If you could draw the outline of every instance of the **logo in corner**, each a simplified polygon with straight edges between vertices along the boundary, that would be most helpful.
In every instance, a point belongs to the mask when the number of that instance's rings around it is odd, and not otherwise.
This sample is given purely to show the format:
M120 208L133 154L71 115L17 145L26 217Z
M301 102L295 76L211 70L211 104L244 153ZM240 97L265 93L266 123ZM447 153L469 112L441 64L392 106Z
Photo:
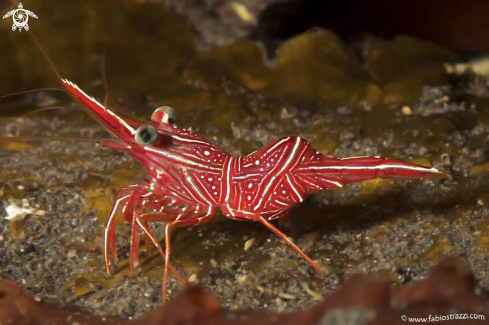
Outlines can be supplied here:
M9 12L3 16L3 19L7 18L11 16L13 17L13 21L12 30L15 31L18 27L18 29L20 33L23 27L27 32L29 29L29 27L27 23L28 21L28 16L30 16L37 19L38 18L36 14L35 14L31 11L23 9L23 5L19 2L18 8Z

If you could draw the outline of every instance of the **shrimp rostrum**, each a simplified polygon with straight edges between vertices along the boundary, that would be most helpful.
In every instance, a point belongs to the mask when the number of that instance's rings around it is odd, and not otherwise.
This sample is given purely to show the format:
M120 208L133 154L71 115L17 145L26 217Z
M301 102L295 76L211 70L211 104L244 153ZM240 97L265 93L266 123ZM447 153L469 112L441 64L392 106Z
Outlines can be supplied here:
M446 178L447 174L436 169L379 157L357 157L342 159L325 156L313 149L307 141L298 137L288 137L278 140L255 152L243 157L234 157L218 147L193 133L176 125L174 110L167 106L156 109L147 123L141 123L119 115L109 107L105 107L69 81L62 79L61 83L72 96L113 134L120 142L105 140L100 144L124 150L146 167L147 180L120 189L105 228L105 268L108 273L110 254L117 258L115 246L115 217L119 209L124 219L131 224L131 234L129 260L132 270L138 262L139 236L141 229L147 242L152 242L165 260L163 279L163 298L165 298L165 287L169 268L180 282L184 283L170 263L170 228L185 227L201 224L210 220L218 207L224 215L232 219L257 221L262 223L290 245L320 274L324 276L320 268L278 229L271 224L270 220L284 216L293 204L301 202L307 194L378 177L385 178L427 178L431 179ZM149 229L148 221L165 222L165 245L164 250Z

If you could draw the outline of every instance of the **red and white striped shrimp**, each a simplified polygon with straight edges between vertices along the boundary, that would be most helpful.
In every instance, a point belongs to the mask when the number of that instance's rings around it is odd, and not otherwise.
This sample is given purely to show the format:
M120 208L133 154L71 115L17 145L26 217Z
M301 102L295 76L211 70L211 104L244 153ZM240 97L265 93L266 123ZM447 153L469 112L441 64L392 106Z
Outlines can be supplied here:
M98 103L69 81L61 80L64 87L118 138L124 142L123 146L108 142L103 144L128 151L130 155L145 166L148 180L139 184L122 188L119 192L112 212L108 220L105 232L105 267L109 272L109 252L112 244L112 251L115 257L114 220L116 211L122 207L124 219L132 224L130 264L133 268L138 258L138 236L140 227L147 238L153 242L166 260L163 283L166 283L170 252L170 228L196 225L209 221L218 207L226 217L241 220L247 219L261 222L295 249L319 274L324 274L304 253L269 221L284 216L294 203L300 202L309 193L378 177L387 178L446 178L446 174L434 168L429 168L380 157L358 157L343 159L325 156L314 150L306 140L298 137L288 137L278 140L255 152L243 157L233 157L222 149L175 124L174 111L169 106L156 109L147 123L141 123L124 118ZM147 221L165 221L166 246L164 251L149 230ZM157 212L147 213L149 207Z
M62 86L80 103L82 107L109 130L119 141L102 140L100 144L126 151L145 167L147 180L120 189L105 228L105 269L110 272L110 252L117 259L115 244L115 215L121 209L123 218L131 224L130 266L133 270L138 260L139 234L142 229L147 242L151 241L166 261L163 276L163 302L166 294L166 282L169 268L174 272L180 282L185 283L170 264L170 228L196 225L209 221L218 207L226 217L239 220L254 220L262 223L290 245L320 274L324 276L320 268L278 229L271 224L270 220L284 216L293 205L302 201L307 194L378 177L387 178L445 178L449 175L434 168L429 168L380 157L358 157L343 159L325 156L313 149L307 141L298 137L288 137L278 140L255 152L243 157L234 157L215 145L191 132L176 125L174 109L166 106L156 109L148 122L141 123L120 115L110 106L102 105L71 82L58 76ZM148 226L149 221L165 222L165 249L162 248Z

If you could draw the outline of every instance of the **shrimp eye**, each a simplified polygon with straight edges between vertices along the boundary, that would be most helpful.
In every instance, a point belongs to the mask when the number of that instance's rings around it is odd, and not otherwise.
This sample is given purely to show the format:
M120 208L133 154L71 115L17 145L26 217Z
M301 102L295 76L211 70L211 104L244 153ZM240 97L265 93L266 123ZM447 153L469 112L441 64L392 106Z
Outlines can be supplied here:
M159 123L172 124L176 123L176 110L169 106L163 106L158 108L153 112L151 119L154 122Z
M151 145L155 143L158 137L158 132L155 127L154 127L150 125L143 125L137 129L135 136L135 140L138 144L146 146Z

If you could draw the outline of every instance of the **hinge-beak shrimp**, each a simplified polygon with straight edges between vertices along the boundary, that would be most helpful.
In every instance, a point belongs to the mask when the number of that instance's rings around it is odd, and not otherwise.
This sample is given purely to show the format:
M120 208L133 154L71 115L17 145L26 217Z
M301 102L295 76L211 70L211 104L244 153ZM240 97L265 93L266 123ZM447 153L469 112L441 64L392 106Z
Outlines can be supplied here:
M300 255L323 277L323 272L306 254L269 221L283 217L294 204L302 202L305 196L311 193L379 177L384 178L421 178L436 179L449 177L446 173L436 169L379 157L355 157L342 159L325 156L313 149L306 140L292 136L277 140L263 148L246 156L234 157L217 146L189 131L176 125L175 110L167 106L156 109L148 122L141 123L120 115L108 104L103 105L83 91L72 82L61 78L31 31L29 31L58 76L62 86L82 107L109 130L119 141L102 140L101 145L127 151L131 156L145 167L147 180L120 189L105 227L104 238L105 270L110 273L110 255L117 259L115 244L115 219L118 211L122 211L122 217L131 224L131 234L129 260L130 268L134 269L138 261L139 236L141 229L146 240L154 244L165 261L163 276L163 301L165 301L168 270L173 271L180 283L185 283L170 263L171 246L170 229L177 227L186 227L201 224L210 220L218 209L227 217L237 220L253 220L261 223L290 245ZM149 221L165 222L165 244L163 248L147 225Z

